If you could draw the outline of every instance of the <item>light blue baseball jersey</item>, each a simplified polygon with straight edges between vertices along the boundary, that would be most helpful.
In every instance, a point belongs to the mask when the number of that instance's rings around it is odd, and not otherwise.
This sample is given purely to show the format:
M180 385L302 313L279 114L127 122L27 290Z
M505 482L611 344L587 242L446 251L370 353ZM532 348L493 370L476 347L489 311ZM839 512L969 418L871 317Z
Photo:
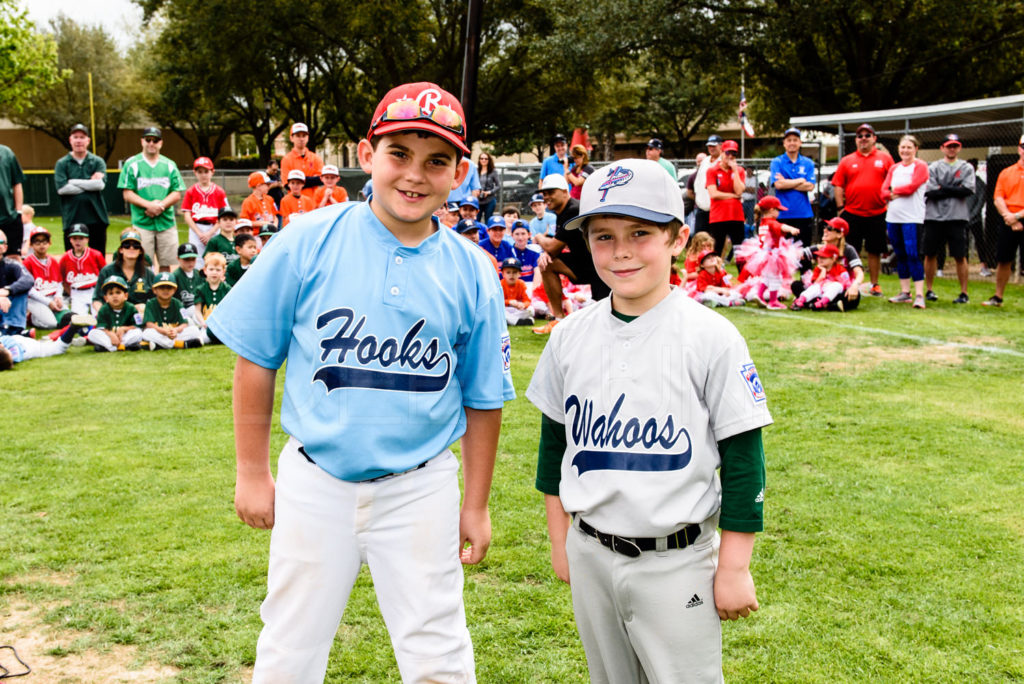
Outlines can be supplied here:
M20 363L26 358L26 352L23 340L19 340L18 336L0 335L0 345L8 350L11 354L13 363Z
M222 342L250 362L275 370L287 360L281 420L283 429L302 443L306 452L321 468L342 480L359 481L411 468L441 453L465 433L464 406L479 410L496 409L515 396L510 375L510 342L505 321L502 290L483 251L450 230L438 230L416 247L403 246L372 212L370 203L344 203L299 216L270 243L210 317L209 326Z

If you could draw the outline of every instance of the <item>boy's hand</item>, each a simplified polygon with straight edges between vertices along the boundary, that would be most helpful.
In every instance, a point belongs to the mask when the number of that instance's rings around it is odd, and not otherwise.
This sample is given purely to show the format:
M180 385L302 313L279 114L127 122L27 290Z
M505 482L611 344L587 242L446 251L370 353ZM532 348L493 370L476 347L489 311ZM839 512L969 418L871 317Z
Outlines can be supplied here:
M564 545L552 544L551 553L551 562L553 570L558 578L567 584L571 584L570 580L568 559L566 550Z
M742 617L747 617L753 611L758 610L759 606L756 597L756 592L753 580L748 568L725 568L720 565L715 574L714 589L714 598L717 611L721 620L736 620Z
M469 509L463 508L460 513L460 559L463 564L476 564L482 561L485 556L490 544L492 532L488 509L486 507L481 509Z
M236 476L235 509L240 519L249 526L258 529L272 529L274 524L274 512L275 484L272 475L268 472L261 475L244 475L240 473Z

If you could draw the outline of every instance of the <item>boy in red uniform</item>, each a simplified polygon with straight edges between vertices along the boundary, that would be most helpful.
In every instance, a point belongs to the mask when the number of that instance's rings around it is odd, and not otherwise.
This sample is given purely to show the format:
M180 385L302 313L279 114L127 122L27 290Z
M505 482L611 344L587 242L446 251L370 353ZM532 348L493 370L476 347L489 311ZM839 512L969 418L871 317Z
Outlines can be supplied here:
M212 181L214 168L212 161L207 157L199 157L194 162L193 169L197 182L186 191L182 205L182 212L189 227L189 242L195 246L198 254L204 250L206 244L217 232L216 224L218 213L221 209L229 206L224 190ZM201 257L198 262L198 268L202 268Z
M333 165L326 165L322 167L321 176L323 186L315 188L313 199L316 208L320 208L334 204L349 201L349 197L346 189L338 185L340 178L339 169Z
M290 217L294 214L300 214L312 211L317 207L312 198L304 193L303 188L306 178L302 171L296 169L289 172L287 180L289 192L281 201L280 213L283 220L282 229L290 223Z
M35 225L28 234L30 247L30 251L23 261L23 266L32 275L34 282L28 293L27 308L31 321L31 325L38 328L53 329L58 327L58 315L63 313L66 307L63 297L62 277L58 260L49 256L47 252L51 242L51 235L46 228Z
M69 296L69 304L73 314L91 314L91 304L101 269L106 265L105 257L98 250L88 247L89 231L85 224L73 224L68 232L71 248L61 257L60 268L65 291Z

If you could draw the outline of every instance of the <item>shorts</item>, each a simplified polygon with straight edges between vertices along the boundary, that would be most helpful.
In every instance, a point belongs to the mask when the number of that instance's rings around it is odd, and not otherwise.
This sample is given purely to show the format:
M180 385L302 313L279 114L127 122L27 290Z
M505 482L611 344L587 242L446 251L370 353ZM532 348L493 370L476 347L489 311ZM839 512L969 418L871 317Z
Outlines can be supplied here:
M1008 226L1002 224L999 228L999 232L996 250L996 262L999 264L1014 263L1019 249L1024 255L1024 231L1014 231Z
M595 270L591 256L588 252L581 256L570 251L561 253L557 256L574 274L574 283L579 284L590 284L593 300L600 300L610 295L610 288L600 279Z
M943 254L948 243L949 255L954 259L962 259L967 257L967 221L961 220L943 221L925 220L922 254L927 257L936 257Z
M846 241L860 253L862 249L869 254L880 255L888 250L885 213L867 217L855 215L845 211L839 215L848 222L850 229Z
M161 268L173 269L177 263L178 238L176 229L172 228L161 231L154 231L136 227L135 229L140 233L142 245L146 254L150 255L154 262L153 266L156 271L157 262Z

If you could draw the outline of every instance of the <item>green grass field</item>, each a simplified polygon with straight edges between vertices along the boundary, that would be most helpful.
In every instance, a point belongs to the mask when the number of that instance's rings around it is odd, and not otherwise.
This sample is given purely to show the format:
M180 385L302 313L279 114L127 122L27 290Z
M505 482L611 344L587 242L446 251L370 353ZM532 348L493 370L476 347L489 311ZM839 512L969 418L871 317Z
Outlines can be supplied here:
M1010 286L1005 308L954 307L955 283L947 278L936 285L942 301L922 312L872 299L852 314L777 313L748 308L724 312L745 334L767 390L775 424L765 431L768 472L766 531L757 538L753 567L762 609L747 620L724 625L725 675L730 682L1007 682L1024 680L1024 483L1024 416L1020 409L1024 363L1024 287ZM244 527L233 512L234 461L230 410L232 355L222 346L192 351L105 355L78 347L61 357L27 362L0 376L0 401L5 405L0 462L0 644L12 644L36 671L28 682L129 681L243 682L253 659L264 589L269 534ZM466 602L481 683L586 682L586 667L573 623L569 589L550 572L542 496L532 488L539 415L522 396L545 339L513 329L513 372L519 397L506 407L491 505L495 539L484 564L466 569ZM397 682L397 669L365 569L347 608L331 660L328 682ZM971 295L976 303L991 295L991 283L976 282ZM285 438L275 427L275 450Z

